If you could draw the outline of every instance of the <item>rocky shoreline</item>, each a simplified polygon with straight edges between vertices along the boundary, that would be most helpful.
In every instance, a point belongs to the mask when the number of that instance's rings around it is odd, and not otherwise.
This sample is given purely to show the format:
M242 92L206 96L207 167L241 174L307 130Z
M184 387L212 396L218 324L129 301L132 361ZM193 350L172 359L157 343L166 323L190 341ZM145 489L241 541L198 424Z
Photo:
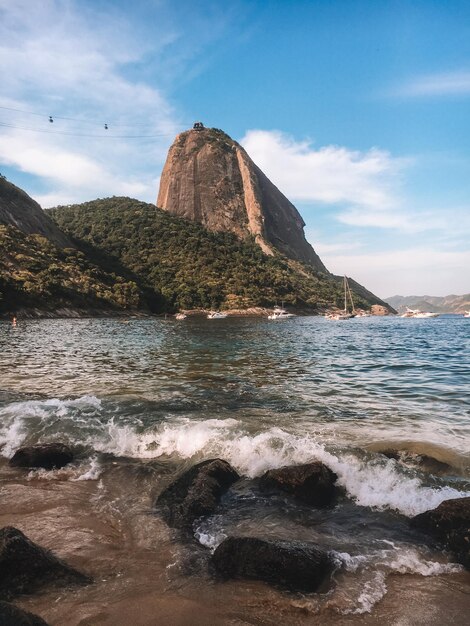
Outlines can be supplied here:
M261 581L286 592L297 594L314 593L335 586L335 574L342 566L328 545L298 540L276 540L255 536L227 536L216 548L207 561L209 574L215 583L235 579ZM72 586L93 584L92 577L69 565L49 551L34 543L20 530L8 526L0 530L0 623L6 626L34 626L47 624L42 618L23 611L10 602L49 587L62 587L68 590ZM241 479L237 471L226 461L217 458L202 461L184 470L154 498L152 508L177 534L177 539L197 554L202 548L195 540L194 529L197 522L217 512L220 502ZM342 490L336 485L337 475L322 462L313 462L268 471L254 481L269 498L281 494L290 500L309 507L331 509L333 516L335 501ZM409 519L409 527L418 530L420 539L434 548L448 551L460 563L470 570L470 496L442 502L438 507ZM14 472L37 470L51 472L65 467L75 459L76 451L59 441L48 444L39 444L18 449L8 462Z
M88 309L68 307L64 307L50 310L32 307L34 308L22 308L14 312L18 321L25 320L56 319L127 319L159 319L164 318L169 319L174 318L174 313L165 313L155 314L144 311L133 310L131 311L102 309ZM273 307L250 307L245 309L226 309L222 310L230 317L266 317L273 312ZM295 307L289 307L288 311L293 313L297 316L324 316L328 314L336 314L342 311L337 308L327 308L311 309ZM373 305L369 311L370 315L379 317L393 315L392 313L380 305ZM180 311L190 317L205 317L210 313L210 309L192 309ZM0 320L12 320L12 313L0 313ZM366 312L359 308L357 312Z

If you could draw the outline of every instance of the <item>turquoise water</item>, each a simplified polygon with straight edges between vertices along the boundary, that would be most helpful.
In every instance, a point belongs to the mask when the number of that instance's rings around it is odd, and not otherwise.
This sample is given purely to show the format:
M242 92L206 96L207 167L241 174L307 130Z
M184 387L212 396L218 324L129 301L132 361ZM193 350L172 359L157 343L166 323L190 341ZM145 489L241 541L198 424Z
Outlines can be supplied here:
M262 318L202 319L59 320L21 321L16 328L0 323L0 453L5 463L19 445L56 439L78 445L79 458L71 468L49 473L31 472L26 483L64 489L64 501L86 484L86 505L98 519L108 510L112 526L132 529L137 517L142 534L142 511L151 511L155 485L165 484L182 469L205 458L222 457L236 467L243 479L224 499L217 514L194 525L194 535L208 553L225 537L234 533L316 541L334 552L338 565L335 592L315 604L314 615L321 614L371 615L382 605L402 616L403 604L394 591L394 575L413 576L410 589L420 611L442 606L449 579L460 596L454 610L463 617L469 591L468 580L450 556L429 549L409 527L407 519L448 499L470 495L470 319L444 316L436 319L366 318L336 322L310 316L272 322ZM265 498L257 489L256 477L271 467L321 460L337 473L342 495L334 509L314 510L282 498ZM149 572L132 560L124 593L131 595L148 584ZM94 597L75 595L69 613L75 615ZM120 545L127 557L136 547L125 542L136 530L125 530ZM248 588L242 586L225 601L237 606ZM432 597L422 600L420 580L431 576L435 582L425 584ZM210 591L193 580L191 593L198 597ZM153 564L163 572L174 566L162 557ZM54 602L46 597L38 607L47 612ZM156 533L153 518L147 517L144 525ZM3 469L0 479L9 482L12 474ZM158 547L174 545L161 535ZM113 570L116 553L105 554ZM141 545L146 560L152 542ZM70 498L70 516L79 517Z

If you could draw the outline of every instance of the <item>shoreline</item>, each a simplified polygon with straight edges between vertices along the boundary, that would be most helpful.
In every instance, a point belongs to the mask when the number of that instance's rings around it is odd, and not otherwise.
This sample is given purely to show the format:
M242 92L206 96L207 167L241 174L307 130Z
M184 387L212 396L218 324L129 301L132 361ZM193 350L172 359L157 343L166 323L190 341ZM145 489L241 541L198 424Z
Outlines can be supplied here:
M119 319L123 318L134 319L170 319L175 317L176 313L154 313L143 311L114 311L91 309L84 309L68 307L64 307L53 310L47 310L35 308L16 310L16 316L17 320L63 319ZM246 309L220 309L230 317L253 317L257 318L266 317L273 312L273 307L250 307ZM314 309L290 307L285 309L298 317L322 317L328 314L342 313L341 309L332 307L328 308ZM189 317L206 317L212 309L192 309L177 311L185 314ZM369 312L372 317L394 317L394 313L374 312L374 307L379 305L374 305ZM0 321L11 321L12 314L0 313ZM363 309L357 309L358 312L367 312Z
M42 591L12 598L13 604L42 617L51 626L94 624L121 626L133 620L136 625L223 626L254 621L271 626L278 624L280 614L285 625L312 626L320 620L326 626L375 624L389 620L414 619L416 624L425 624L430 608L440 624L452 615L453 623L464 623L470 587L469 573L440 551L420 548L419 535L407 536L408 520L389 511L374 512L352 504L340 494L334 509L302 504L290 496L269 495L267 501L257 490L257 480L242 476L216 509L216 515L198 523L194 536L186 539L166 522L155 508L154 499L198 461L134 459L106 455L99 458L99 471L92 472L84 459L52 471L12 468L2 457L0 465L3 504L0 516L0 526L14 526L38 545L50 550L73 568L93 578L93 583L77 587L46 586ZM342 520L345 514L371 529L357 542L356 551L338 551L334 577L314 594L289 591L259 580L219 580L211 568L212 555L217 545L238 528L236 535L292 541L312 541L325 548L332 547L327 535L323 538L322 528L331 528L329 518ZM254 488L257 495L247 511L247 490ZM379 537L380 552L363 551L368 543L373 546ZM451 608L447 601L449 580L453 590ZM269 523L259 525L269 511ZM221 521L224 535L218 536Z

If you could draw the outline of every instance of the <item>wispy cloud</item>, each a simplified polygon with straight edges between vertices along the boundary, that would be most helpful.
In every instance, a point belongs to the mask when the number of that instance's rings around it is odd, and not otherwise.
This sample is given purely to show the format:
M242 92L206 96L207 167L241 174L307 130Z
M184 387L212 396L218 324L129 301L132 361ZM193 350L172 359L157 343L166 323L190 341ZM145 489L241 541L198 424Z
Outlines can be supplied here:
M331 271L340 274L348 273L379 296L386 297L396 293L405 294L429 292L433 295L447 295L451 293L466 293L469 289L467 269L470 265L470 251L437 249L431 245L393 249L381 252L353 253L339 254L324 252L322 259Z
M392 92L394 96L407 97L447 96L464 95L470 95L470 71L466 70L462 70L443 73L430 74L418 77L411 80Z
M280 131L250 130L241 141L252 158L289 199L329 207L331 217L342 224L362 229L367 228L395 231L408 235L413 235L429 231L444 232L451 237L470 230L469 207L417 208L414 201L405 194L403 182L416 158L396 158L386 151L375 149L362 152L339 146L316 147L307 141L296 141ZM319 237L313 237L316 246Z
M310 201L333 205L344 204L358 206L378 210L385 210L398 204L398 177L406 163L404 159L394 158L386 151L374 149L362 152L351 150L345 147L331 145L317 148L307 141L298 142L280 131L249 130L240 141L252 158L280 189L284 193L293 201Z
M433 231L448 240L470 235L470 207L457 207L447 206L443 208L432 208L425 210L413 210L403 208L390 211L376 211L368 209L352 208L338 213L335 218L342 223L357 227L390 229L400 231L405 234L412 235ZM407 204L412 205L412 201L408 200Z
M176 65L186 63L190 57L190 46L186 40L181 44L182 56L167 54L182 37L169 18L163 1L153 14L162 9L162 19L153 29L152 38L142 37L141 26L136 29L126 16L108 4L105 12L98 5L85 6L72 0L45 0L41 2L0 0L0 58L1 106L42 113L44 117L0 109L1 134L0 163L37 177L38 183L36 189L33 177L29 191L47 206L52 202L68 203L106 195L127 194L155 202L157 190L155 184L169 144L177 132L183 129L181 118L171 105L162 86L171 72L177 73ZM202 47L210 35L206 33L198 44ZM48 115L54 116L54 124L48 123ZM152 80L148 79L149 66L153 71Z

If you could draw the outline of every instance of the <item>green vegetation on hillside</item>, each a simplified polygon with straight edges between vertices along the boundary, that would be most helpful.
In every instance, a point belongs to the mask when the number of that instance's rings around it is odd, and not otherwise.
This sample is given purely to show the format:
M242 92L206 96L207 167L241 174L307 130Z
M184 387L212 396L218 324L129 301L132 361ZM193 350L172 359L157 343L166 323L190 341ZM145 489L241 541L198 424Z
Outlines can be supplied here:
M81 250L72 248L60 249L42 235L27 235L12 226L0 225L0 313L12 314L23 308L37 308L44 311L52 311L62 307L74 307L97 311L132 310L145 306L145 299L136 282L125 276L106 270L91 262Z
M164 299L158 304L161 310L173 311L177 309L208 308L245 308L253 306L269 306L282 300L287 304L314 309L320 306L342 305L342 284L328 275L315 274L305 266L289 261L280 255L275 257L266 256L253 240L240 241L234 234L209 232L200 225L172 216L150 204L124 197L113 197L77 205L56 207L48 212L62 230L66 232L89 257L108 271L116 271L122 266L132 273L141 288ZM366 301L358 296L357 305L367 306Z

